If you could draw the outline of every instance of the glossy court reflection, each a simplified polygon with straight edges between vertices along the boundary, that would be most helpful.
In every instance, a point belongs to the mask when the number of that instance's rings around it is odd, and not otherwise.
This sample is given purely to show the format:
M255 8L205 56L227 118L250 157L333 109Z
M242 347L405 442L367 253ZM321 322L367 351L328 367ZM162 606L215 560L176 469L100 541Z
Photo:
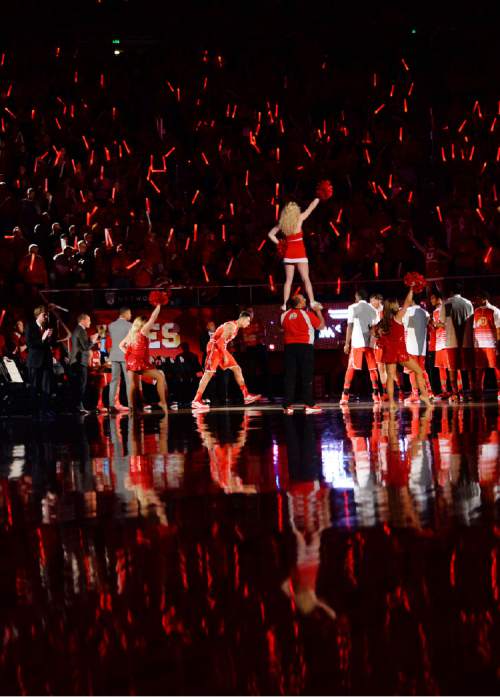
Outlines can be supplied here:
M3 628L0 656L2 692L47 694L354 693L498 693L500 638L498 631L498 589L499 409L493 404L436 408L431 411L407 408L398 413L369 408L333 409L315 417L298 413L286 418L275 409L214 411L196 417L182 413L163 416L69 419L27 433L24 421L0 421L1 613Z

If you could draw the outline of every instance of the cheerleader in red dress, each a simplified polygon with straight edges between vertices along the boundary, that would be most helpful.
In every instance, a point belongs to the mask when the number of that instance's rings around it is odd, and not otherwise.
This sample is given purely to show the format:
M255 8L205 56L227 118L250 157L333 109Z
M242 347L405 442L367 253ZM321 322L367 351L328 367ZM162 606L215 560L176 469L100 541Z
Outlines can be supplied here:
M402 320L413 299L413 290L411 287L401 309L397 300L393 299L385 299L382 319L379 325L378 342L382 349L382 362L386 365L387 375L387 390L390 408L395 408L396 404L394 400L394 383L396 376L397 364L400 364L415 374L416 381L419 389L422 401L428 406L432 406L429 397L423 376L423 370L416 361L408 355L406 348L405 332Z
M152 368L150 361L149 346L149 333L157 319L161 310L161 305L157 305L148 320L142 316L135 318L129 333L120 344L120 349L124 352L126 365L129 377L130 392L128 396L130 409L135 409L136 395L141 387L141 376L149 377L156 381L156 385L160 400L159 406L165 413L167 412L165 375L162 371Z
M284 294L282 310L286 311L296 267L298 268L311 307L315 304L313 288L309 276L309 264L303 240L302 224L317 206L320 200L316 197L303 213L297 203L293 202L288 203L282 210L278 224L268 234L269 238L276 244L280 244L277 235L280 231L285 235L285 242L284 261L286 278L284 286Z

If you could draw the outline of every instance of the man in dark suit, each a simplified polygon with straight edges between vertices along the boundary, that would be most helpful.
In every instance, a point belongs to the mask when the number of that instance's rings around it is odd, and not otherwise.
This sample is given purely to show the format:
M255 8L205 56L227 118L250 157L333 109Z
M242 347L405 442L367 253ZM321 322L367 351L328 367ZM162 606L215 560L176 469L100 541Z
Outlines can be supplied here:
M83 413L90 413L84 408L83 399L86 391L88 370L90 351L96 344L98 336L97 333L93 335L89 338L87 331L91 323L91 318L87 313L81 313L77 319L78 323L72 334L72 343L70 355L70 365L72 373L76 407L76 411Z
M34 309L34 320L28 322L25 333L27 350L28 351L27 366L33 404L34 409L41 410L41 415L46 416L50 414L49 408L50 398L52 391L54 375L53 370L53 362L51 346L53 331L48 325L48 312L46 306L40 306Z

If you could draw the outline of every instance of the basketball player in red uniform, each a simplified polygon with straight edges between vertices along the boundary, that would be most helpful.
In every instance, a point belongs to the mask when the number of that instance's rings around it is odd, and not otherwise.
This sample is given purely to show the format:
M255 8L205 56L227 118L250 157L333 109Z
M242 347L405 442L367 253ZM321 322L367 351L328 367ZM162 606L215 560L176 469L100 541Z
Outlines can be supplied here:
M236 336L240 328L247 328L252 320L249 312L242 311L237 320L226 322L218 327L208 342L206 351L207 355L204 368L204 373L201 379L195 396L191 405L193 410L201 410L206 411L210 408L202 402L202 396L208 384L219 367L224 370L232 370L237 383L243 394L245 406L260 399L261 395L250 394L246 386L241 369L231 353L227 350L227 346Z
M489 302L489 296L487 292L481 290L477 295L477 306L474 312L474 348L476 372L476 385L475 390L478 395L482 395L483 391L485 372L487 368L494 369L496 378L498 397L500 402L500 362L499 358L500 336L500 309Z

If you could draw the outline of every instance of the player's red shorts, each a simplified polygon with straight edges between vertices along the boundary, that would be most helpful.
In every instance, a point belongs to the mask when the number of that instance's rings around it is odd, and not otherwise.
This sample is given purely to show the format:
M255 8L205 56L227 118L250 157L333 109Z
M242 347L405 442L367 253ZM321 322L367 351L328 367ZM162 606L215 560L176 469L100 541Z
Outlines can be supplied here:
M475 367L479 369L494 368L500 367L500 361L495 348L475 348L474 352L475 354Z
M216 347L211 348L209 345L208 348L204 369L208 372L216 372L217 368L226 369L230 369L239 365L229 351L222 351Z
M445 347L444 349L436 350L434 360L434 367L439 368L449 369L450 365L448 355L448 351Z
M410 358L416 361L423 371L424 369L425 371L425 356L421 355L415 355L409 354L409 358ZM410 368L405 367L403 371L407 374L414 372L409 369Z
M466 370L473 370L475 367L475 353L473 348L462 348L461 351L460 358L461 366L460 364L461 369Z
M355 370L362 370L363 356L365 356L367 366L369 370L377 370L374 349L370 347L362 347L360 348L351 348L349 359L348 367L352 368Z

